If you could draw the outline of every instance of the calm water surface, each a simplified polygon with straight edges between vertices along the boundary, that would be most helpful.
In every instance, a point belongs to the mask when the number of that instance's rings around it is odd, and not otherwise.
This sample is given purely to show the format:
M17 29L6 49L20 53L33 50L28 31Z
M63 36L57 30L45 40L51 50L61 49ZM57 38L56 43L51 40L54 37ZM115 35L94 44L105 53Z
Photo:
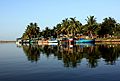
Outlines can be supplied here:
M95 44L97 45L89 44L79 44L71 48L65 45L63 46L40 46L36 45L26 46L22 46L20 47L13 43L9 43L5 44L1 43L0 46L0 81L120 81L120 45L112 44Z

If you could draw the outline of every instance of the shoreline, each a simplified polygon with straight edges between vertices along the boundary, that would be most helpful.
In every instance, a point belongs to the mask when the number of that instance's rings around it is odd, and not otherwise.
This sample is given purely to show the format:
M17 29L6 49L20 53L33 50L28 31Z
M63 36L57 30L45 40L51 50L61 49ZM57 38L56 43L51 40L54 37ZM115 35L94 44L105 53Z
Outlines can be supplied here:
M96 39L95 42L120 42L120 39Z
M100 38L97 39L96 37L95 43L98 42L96 43L100 42L98 43L105 42L120 42L120 39L106 39L102 38L104 39L98 39ZM11 40L0 40L0 43L15 43L17 41Z
M15 43L17 41L11 41L7 40L9 41L4 40L0 40L0 43Z

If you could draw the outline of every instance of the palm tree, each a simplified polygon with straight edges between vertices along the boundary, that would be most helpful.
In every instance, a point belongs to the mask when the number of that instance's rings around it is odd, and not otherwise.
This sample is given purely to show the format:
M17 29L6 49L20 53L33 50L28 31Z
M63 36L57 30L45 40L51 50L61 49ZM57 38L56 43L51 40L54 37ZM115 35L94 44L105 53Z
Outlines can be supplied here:
M75 34L80 33L79 30L80 32L82 24L78 21L74 18L76 17L72 18L69 19L71 19L70 24L70 28L69 28L71 31L71 33L74 39Z
M94 37L92 35L94 31L95 33L95 31L98 26L96 20L97 19L93 16L89 16L89 17L86 18L88 19L84 19L87 21L86 27L87 25L87 31L89 36L92 37Z
M67 30L69 26L69 21L67 17L65 20L62 20L61 28L60 29L62 33L66 34L68 31Z
M40 29L37 24L38 23L31 23L27 26L27 30L26 28L25 33L24 32L22 38L25 39L29 39L38 37L40 30Z
M67 34L69 37L69 33L70 35L71 33L74 38L74 35L80 31L82 24L78 21L74 18L76 17L72 18L69 19L67 18L64 20L63 20L61 24L57 24L57 28L58 34L62 33L63 34Z

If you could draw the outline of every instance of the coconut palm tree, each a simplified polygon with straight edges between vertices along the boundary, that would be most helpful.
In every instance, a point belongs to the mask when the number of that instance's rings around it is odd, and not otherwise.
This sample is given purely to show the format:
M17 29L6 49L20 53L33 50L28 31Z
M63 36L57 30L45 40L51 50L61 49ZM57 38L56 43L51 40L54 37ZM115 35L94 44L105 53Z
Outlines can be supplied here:
M76 33L79 33L82 25L80 22L75 19L75 17L73 18L69 18L71 19L65 18L67 19L63 20L61 24L57 24L57 28L58 34L62 33L63 34L68 34L66 35L72 34L73 37Z
M67 30L69 26L69 21L67 17L65 20L62 20L61 27L61 32L62 32L65 34L69 32Z
M76 17L72 18L69 19L71 19L70 24L70 28L69 28L71 31L73 37L76 35L74 34L80 33L81 28L82 24L78 21L74 18Z
M38 23L31 23L27 26L27 30L26 28L25 33L24 32L22 38L25 39L29 39L38 37L40 30L40 29L37 24Z
M98 25L96 21L96 18L94 16L91 16L87 17L87 19L85 19L87 22L86 26L87 28L87 32L90 37L92 37L92 35L98 27Z

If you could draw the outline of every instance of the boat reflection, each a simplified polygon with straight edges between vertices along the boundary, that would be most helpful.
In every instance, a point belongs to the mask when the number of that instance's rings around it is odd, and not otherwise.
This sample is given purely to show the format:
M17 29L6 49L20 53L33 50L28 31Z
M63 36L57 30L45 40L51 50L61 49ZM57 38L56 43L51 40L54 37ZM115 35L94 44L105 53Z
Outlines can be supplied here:
M82 49L84 47L88 47L95 46L95 43L76 43L76 45L79 45Z
M85 61L89 67L90 68L94 68L98 66L100 61L100 60L104 62L104 63L108 65L112 65L116 64L116 62L118 59L120 55L120 46L119 44L115 45L111 44L95 44L97 45L90 43L82 43L71 46L68 45L64 43L63 45L22 45L23 50L27 57L29 61L34 62L40 61L40 57L43 53L44 55L45 53L46 57L50 57L51 55L55 57L57 57L57 59L62 61L65 67L75 67L80 66L83 61ZM86 60L83 60L84 59Z

